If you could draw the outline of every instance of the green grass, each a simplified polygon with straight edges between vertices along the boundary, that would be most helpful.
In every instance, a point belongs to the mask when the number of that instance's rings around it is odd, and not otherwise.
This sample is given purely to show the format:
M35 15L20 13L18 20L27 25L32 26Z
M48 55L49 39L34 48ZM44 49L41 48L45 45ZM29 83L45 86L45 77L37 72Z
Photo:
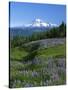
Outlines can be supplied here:
M15 48L11 48L10 53L10 58L14 59L19 60L26 56L28 53L29 52L27 52L23 49L21 49L17 47Z
M20 60L24 60L23 58L28 56L29 57L28 61L29 59L33 60L31 58L35 55L35 51L32 52L32 54L23 48L15 47L16 48L11 48L10 53L11 62L10 65L10 76L11 88L12 86L16 87L23 87L27 84L25 83L30 83L34 85L35 86L39 86L41 81L43 82L49 80L51 79L49 78L51 78L49 73L47 73L46 69L45 72L42 72L41 69L44 70L42 69L47 68L48 62L45 60L49 60L44 58L49 57L59 57L63 56L64 57L66 53L65 49L66 50L65 44L62 45L57 45L55 46L42 49L37 49L36 52L37 52L36 55L37 53L36 58L37 56L43 61L43 65L42 63L38 65L39 64L33 64L35 65L31 64L27 64L27 63L25 64L19 61ZM60 73L59 71L59 78L60 76L59 80L53 82L52 80L52 85L57 85L66 83L65 82L65 77L66 79L65 74L65 73L61 71ZM38 74L38 76L34 76L33 78L32 73L33 72L30 72L35 70ZM28 74L25 74L21 71L26 70L28 71ZM36 85L34 84L36 81ZM54 62L57 63L57 62L58 61ZM16 83L15 81L16 79ZM14 85L15 83L15 86Z
M56 45L56 46L43 49L37 50L37 56L46 57L58 57L63 56L64 57L66 53L65 48L66 50L65 44L61 45ZM11 48L10 52L11 50L10 54L10 58L14 60L15 58L15 60L19 60L24 59L22 58L28 55L28 51L27 53L22 47L22 49L15 47L17 48Z
M59 56L65 56L66 51L65 50L65 44L61 45L57 45L53 47L48 48L39 50L38 52L38 56L45 57L52 57L50 56L55 57L59 57L57 56L61 57Z

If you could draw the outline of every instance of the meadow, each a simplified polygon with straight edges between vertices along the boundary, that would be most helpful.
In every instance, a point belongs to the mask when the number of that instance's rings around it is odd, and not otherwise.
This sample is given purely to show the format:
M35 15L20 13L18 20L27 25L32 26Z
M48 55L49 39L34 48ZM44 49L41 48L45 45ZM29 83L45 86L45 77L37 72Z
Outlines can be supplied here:
M30 87L43 86L61 85L67 84L66 83L66 38L65 34L66 30L63 25L61 25L59 30L55 29L57 28L52 29L52 31L40 33L38 34L34 34L30 37L26 38L28 37L16 37L10 40L10 74L9 79L10 83L9 87L12 88ZM61 30L62 28L62 32ZM60 32L62 33L59 33Z

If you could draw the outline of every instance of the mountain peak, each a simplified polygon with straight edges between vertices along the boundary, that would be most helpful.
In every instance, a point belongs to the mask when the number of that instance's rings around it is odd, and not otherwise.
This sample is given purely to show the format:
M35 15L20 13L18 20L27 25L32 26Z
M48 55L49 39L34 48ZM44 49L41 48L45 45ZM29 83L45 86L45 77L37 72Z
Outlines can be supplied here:
M57 25L55 24L43 22L44 21L38 18L37 18L30 24L24 25L27 27L46 27L44 28L51 27L57 27Z
M32 24L33 27L47 27L48 25L49 24L42 21L44 20L39 19L35 19Z
M41 22L42 20L38 18L34 20L37 22Z

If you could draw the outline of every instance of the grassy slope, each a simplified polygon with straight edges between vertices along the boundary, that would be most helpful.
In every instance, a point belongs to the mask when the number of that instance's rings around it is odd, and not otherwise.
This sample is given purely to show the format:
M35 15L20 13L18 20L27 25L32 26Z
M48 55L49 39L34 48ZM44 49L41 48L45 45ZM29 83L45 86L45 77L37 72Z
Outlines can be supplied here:
M65 56L66 52L65 54L66 51L65 50L65 44L61 45L56 45L56 46L43 49L37 51L38 53L37 52L38 56L45 57L49 57L54 56L52 57L61 56ZM28 52L27 52L23 49L16 48L12 48L10 54L10 58L14 59L19 60L28 55Z
M16 80L21 80L23 82L24 79L25 83L27 82L34 83L36 80L37 85L38 87L38 85L43 78L37 77L32 77L30 71L28 75L23 75L25 74L21 72L19 72L25 68L23 67L26 67L26 65L24 65L24 64L17 61L15 61L15 59L19 60L20 59L21 59L26 56L28 55L28 51L27 53L24 49L17 48L12 48L11 51L10 55L11 53L10 57L14 59L14 60L14 61L11 61L11 69L10 73L11 77L10 75L11 81L12 83L15 82L11 80L15 80L18 79ZM65 56L65 44L61 45L58 45L53 47L45 48L47 49L42 49L37 51L37 53L38 51L37 56L46 57L55 56L53 57L60 56ZM15 85L17 86L15 87L21 87L25 85L21 84L21 81L19 84L18 81ZM40 67L42 66L38 65L40 66L35 66L37 67L33 66L35 67L31 66L35 69L36 71L38 67L40 71ZM55 83L62 84L62 78L57 82ZM48 78L46 76L45 74L45 78ZM64 78L63 82L64 84L64 80L65 80ZM29 68L28 66L27 68Z
M23 58L24 57L29 53L27 52L23 49L18 48L16 47L17 48L12 48L10 54L10 58L18 60Z
M54 56L52 57L61 56L65 56L65 51L66 53L65 48L65 44L61 45L56 45L56 46L44 49L38 51L38 56L47 57Z

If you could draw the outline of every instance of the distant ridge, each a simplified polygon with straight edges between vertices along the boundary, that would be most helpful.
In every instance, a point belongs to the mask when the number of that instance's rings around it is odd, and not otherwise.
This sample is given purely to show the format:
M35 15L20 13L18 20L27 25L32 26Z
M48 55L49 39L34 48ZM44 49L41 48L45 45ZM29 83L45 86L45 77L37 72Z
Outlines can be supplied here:
M27 24L20 27L16 26L18 27L13 27L11 28L10 26L10 35L13 36L19 35L22 36L22 35L26 36L31 35L35 32L41 32L49 30L54 27L55 27L59 26L57 24L47 23L40 19L35 19L31 24Z

